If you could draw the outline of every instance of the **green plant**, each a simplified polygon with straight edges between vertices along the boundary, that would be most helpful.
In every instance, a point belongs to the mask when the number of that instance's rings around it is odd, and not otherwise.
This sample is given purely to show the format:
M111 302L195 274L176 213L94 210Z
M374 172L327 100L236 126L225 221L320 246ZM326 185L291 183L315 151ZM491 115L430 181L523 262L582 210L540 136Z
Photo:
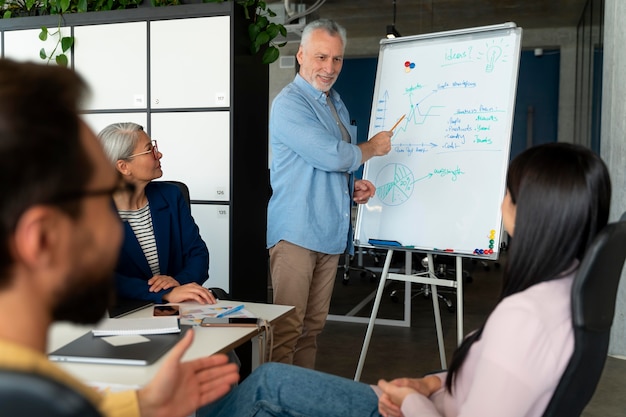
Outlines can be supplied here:
M165 6L175 5L179 5L181 4L180 0L150 0L152 6L156 7Z
M52 51L48 54L44 48L41 48L39 54L41 59L46 61L47 64L54 58L57 65L67 67L68 63L68 59L66 53L72 46L74 42L74 36L62 36L61 27L62 15L59 15L57 30L51 33L48 28L44 26L42 27L38 38L43 41L47 40L49 36L56 37L57 41ZM57 54L59 47L61 47L61 53Z
M47 13L58 15L58 23L56 31L51 31L45 26L41 27L39 35L40 40L45 41L50 37L54 37L57 40L51 52L48 54L44 47L40 49L39 57L49 63L54 59L57 64L66 67L68 64L68 58L66 53L73 45L75 40L73 36L63 36L61 26L64 14L69 13L78 13L90 11L98 11L120 9L136 6L142 0L98 0L89 2L86 0L40 0L39 7ZM26 1L36 1L34 0L23 0ZM61 48L60 53L56 54Z
M61 29L62 22L64 13L77 12L83 12L87 11L87 0L81 0L75 1L67 0L42 0L41 7L50 13L58 15L58 22L56 31L50 31L46 26L42 26L39 35L39 40L46 41L50 37L56 38L56 42L51 52L48 54L45 48L41 48L39 54L41 59L46 61L49 64L53 58L58 65L67 67L68 63L68 59L66 52L72 47L74 40L74 36L63 36ZM61 52L57 54L60 46Z
M8 18L20 16L24 16L35 15L40 14L41 8L41 1L37 0L0 0L0 10L4 11L2 14L2 18Z
M244 7L245 18L250 22L248 26L248 33L250 40L250 50L252 54L257 54L263 49L262 62L266 64L274 62L279 58L279 48L283 46L288 42L276 43L275 40L279 34L286 38L287 34L285 26L281 24L272 22L268 19L277 15L268 7L266 2L261 0L231 0ZM206 2L221 2L229 0L203 0Z
M61 27L64 13L74 13L132 8L137 6L143 0L98 0L94 1L80 0L0 0L0 10L5 10L2 18L9 18L24 14L30 15L39 14L55 14L59 16L57 31L52 31L44 26L39 33L39 37L43 42L54 36L57 40L50 54L42 47L40 51L40 58L50 63L53 58L58 65L68 66L68 60L66 53L73 45L75 41L74 36L62 36ZM263 0L201 0L206 3L220 3L226 1L234 1L243 8L248 23L248 33L250 41L250 50L253 55L263 51L262 62L268 64L276 61L280 54L278 49L288 42L277 42L276 38L281 34L285 39L288 34L284 25L269 20L276 15ZM153 6L164 6L181 4L181 0L149 0Z

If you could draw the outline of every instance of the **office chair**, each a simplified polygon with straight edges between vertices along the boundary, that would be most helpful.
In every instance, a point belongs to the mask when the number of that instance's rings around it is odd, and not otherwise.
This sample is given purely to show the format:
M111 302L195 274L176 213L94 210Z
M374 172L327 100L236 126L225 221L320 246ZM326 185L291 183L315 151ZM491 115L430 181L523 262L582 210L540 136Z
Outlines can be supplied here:
M173 181L167 180L169 181L164 181L162 182L173 184L177 186L178 186L184 197L189 205L191 204L190 193L188 186L184 183L179 181Z
M163 182L172 184L178 186L185 199L190 207L191 207L190 191L187 185L180 181L168 180ZM231 299L230 295L224 289L217 287L209 287L208 289L219 299L227 300Z
M617 290L626 256L626 212L619 221L606 226L598 235L584 256L574 280L572 290L572 318L574 333L574 352L542 417L574 417L580 415L594 393L604 367L607 355L611 327L614 315Z
M343 275L342 282L345 286L349 283L350 279L350 271L360 271L360 277L365 278L368 274L370 277L370 282L376 282L377 276L375 272L371 270L361 266L352 266L351 263L352 258L351 255L346 253L344 256L344 264L339 264L338 269L343 269ZM355 248L355 250L362 250L359 248Z
M456 279L456 270L454 266L448 264L445 259L439 260L436 254L433 257L435 265L434 266L435 275L440 278ZM454 298L457 289L448 287L442 287L437 289L437 296L441 302L443 302L450 313L454 313L456 310L451 298L447 297L451 294ZM431 286L427 284L412 284L411 299L421 295L425 298L431 297ZM400 295L405 289L393 289L389 295L392 302L396 303L400 301ZM423 272L428 271L428 258L423 254L415 254L422 257L420 263L424 270L415 272ZM463 270L463 282L468 283L472 282L472 277L468 271ZM453 259L449 257L443 257L446 258Z
M58 417L102 417L99 411L84 397L79 393L71 388L45 376L27 372L8 370L0 370L0 406L3 416L35 416Z

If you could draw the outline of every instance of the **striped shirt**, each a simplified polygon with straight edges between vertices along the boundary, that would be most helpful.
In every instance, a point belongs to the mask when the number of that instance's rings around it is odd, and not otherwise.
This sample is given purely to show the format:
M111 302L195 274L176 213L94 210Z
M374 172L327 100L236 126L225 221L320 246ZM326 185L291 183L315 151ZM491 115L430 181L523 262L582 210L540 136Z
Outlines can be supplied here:
M150 267L153 276L160 274L160 269L157 249L153 226L149 206L147 203L144 207L137 210L118 210L121 219L128 222L136 237Z

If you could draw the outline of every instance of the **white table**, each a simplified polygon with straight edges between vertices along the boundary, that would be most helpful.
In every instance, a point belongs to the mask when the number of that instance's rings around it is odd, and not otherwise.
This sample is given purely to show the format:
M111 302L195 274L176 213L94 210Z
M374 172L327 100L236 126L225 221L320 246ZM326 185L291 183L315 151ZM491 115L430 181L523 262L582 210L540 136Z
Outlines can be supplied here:
M166 355L151 365L145 366L114 365L56 362L60 367L85 382L94 384L133 386L142 386L150 380L160 367ZM241 345L250 340L263 336L264 329L251 327L198 327L194 327L195 334L193 343L184 355L183 360L189 360L217 353L225 353ZM82 326L64 322L54 324L49 331L48 340L48 352L54 351L91 330L94 326ZM272 324L294 311L294 307L278 305L244 302L246 309ZM258 366L260 354L258 348L259 344L252 342L252 368ZM152 306L126 316L128 318L152 316ZM197 305L194 303L180 303L182 308ZM224 303L232 304L232 300Z

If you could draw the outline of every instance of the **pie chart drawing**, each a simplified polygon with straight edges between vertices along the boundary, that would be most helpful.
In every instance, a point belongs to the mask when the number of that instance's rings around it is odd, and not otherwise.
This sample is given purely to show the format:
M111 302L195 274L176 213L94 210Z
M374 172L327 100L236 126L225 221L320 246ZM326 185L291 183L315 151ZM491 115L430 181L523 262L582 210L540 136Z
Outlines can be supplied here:
M383 204L391 206L401 205L411 197L413 191L414 177L413 172L405 165L398 163L392 163L383 167L379 172L376 178L376 194Z

